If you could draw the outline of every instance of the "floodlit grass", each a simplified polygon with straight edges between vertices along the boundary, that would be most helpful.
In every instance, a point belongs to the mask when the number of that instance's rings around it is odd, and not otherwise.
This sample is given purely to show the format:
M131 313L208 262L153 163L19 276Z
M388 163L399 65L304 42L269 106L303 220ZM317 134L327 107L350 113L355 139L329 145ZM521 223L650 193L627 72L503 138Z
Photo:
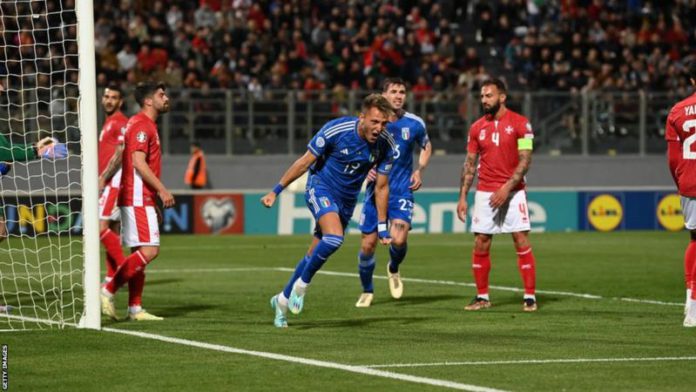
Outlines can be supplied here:
M374 306L363 310L353 307L361 291L357 271L358 236L349 236L343 246L327 263L320 273L309 288L302 315L289 317L288 330L274 329L268 299L281 289L311 239L307 237L164 236L161 256L148 267L144 304L148 311L166 318L162 322L136 323L103 321L104 327L148 333L235 348L357 366L376 366L376 370L509 391L656 391L692 391L696 362L682 357L696 357L696 330L682 327L683 277L683 252L689 236L685 233L647 232L532 234L532 242L537 261L539 311L531 315L521 312L521 293L505 289L522 286L510 236L495 236L492 258L491 289L492 309L466 313L462 307L475 295L470 269L472 235L413 235L409 242L409 253L402 268L405 290L403 299L391 300L385 278L387 248L378 249ZM230 390L335 391L378 390L410 391L437 390L441 387L236 353L223 352L108 332L51 329L0 333L0 341L8 346L9 390L93 391L98 390ZM524 362L532 360L584 360L605 358L604 362ZM116 298L119 310L125 312L127 288ZM584 298L571 294L591 294L601 298ZM3 282L7 279L8 269L2 266ZM630 302L625 298L660 303ZM412 364L406 368L387 365Z

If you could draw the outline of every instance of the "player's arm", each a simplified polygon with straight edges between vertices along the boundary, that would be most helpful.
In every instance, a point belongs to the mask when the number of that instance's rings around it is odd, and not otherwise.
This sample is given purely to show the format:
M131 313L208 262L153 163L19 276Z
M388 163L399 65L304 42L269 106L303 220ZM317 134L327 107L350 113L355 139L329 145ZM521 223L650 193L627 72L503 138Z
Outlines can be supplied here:
M125 145L122 143L117 146L106 167L102 173L99 177L99 189L100 191L104 188L106 184L121 167L122 161L122 155Z
M175 202L174 198L164 185L151 170L146 161L146 153L142 151L133 151L132 156L133 166L145 183L155 189L165 208L169 208L174 206Z
M389 195L388 174L378 173L375 183L375 204L377 212L378 224L378 235L381 243L385 245L391 243L387 226L387 212Z
M473 152L467 152L464 164L463 163L460 179L460 191L457 209L458 217L462 222L466 222L467 211L468 207L467 200L467 196L474 179L476 170L476 165L478 154Z
M676 186L679 187L678 178L676 171L679 163L681 159L681 146L678 141L668 140L667 143L667 153L669 170Z
M421 150L419 156L418 163L418 167L414 171L411 177L411 182L410 189L414 191L418 190L422 185L422 173L428 165L430 158L432 154L432 144L428 141L425 146Z
M676 171L678 166L682 158L682 147L679 138L672 121L672 113L675 109L672 109L667 119L665 130L665 136L667 143L667 154L669 171L677 188L679 187L678 178Z
M8 162L19 161L27 161L37 159L47 154L46 158L54 158L46 153L46 149L55 142L51 137L46 137L33 144L12 143L8 138L3 135L0 135L0 161ZM61 144L63 150L65 146ZM67 156L67 149L65 152Z
M531 164L532 156L532 139L523 137L518 139L518 164L510 178L491 196L489 204L492 208L497 208L504 204L507 200L511 191L523 180Z
M288 168L272 191L261 198L261 202L264 206L269 208L272 207L278 195L286 187L306 172L317 159L317 157L311 151L307 151L304 155L299 158Z

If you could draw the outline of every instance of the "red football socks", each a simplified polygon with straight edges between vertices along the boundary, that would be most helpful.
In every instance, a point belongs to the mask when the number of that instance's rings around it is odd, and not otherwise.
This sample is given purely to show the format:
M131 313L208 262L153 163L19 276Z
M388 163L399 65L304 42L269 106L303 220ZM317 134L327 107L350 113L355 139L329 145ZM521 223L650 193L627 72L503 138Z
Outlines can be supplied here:
M142 253L138 250L126 258L123 264L121 264L114 275L113 279L105 285L107 291L113 294L122 286L133 278L137 273L142 271L149 262Z
M518 267L523 281L525 293L527 295L535 295L535 259L531 247L527 246L527 247L517 249L518 261Z
M121 245L120 237L108 228L100 232L100 240L106 250L107 255L106 259L107 269L107 277L113 277L118 267L124 262L125 258Z
M696 241L692 239L687 247L685 253L684 259L685 273L685 277L686 285L687 289L692 289L691 298L696 300L696 291L693 289L696 288Z
M490 257L489 253L478 253L474 252L472 260L472 267L473 273L475 280L478 294L483 295L488 294L489 286L489 276L491 265Z
M137 273L128 281L129 297L129 306L140 306L142 302L142 296L144 288L145 280L145 274L143 270L142 270Z

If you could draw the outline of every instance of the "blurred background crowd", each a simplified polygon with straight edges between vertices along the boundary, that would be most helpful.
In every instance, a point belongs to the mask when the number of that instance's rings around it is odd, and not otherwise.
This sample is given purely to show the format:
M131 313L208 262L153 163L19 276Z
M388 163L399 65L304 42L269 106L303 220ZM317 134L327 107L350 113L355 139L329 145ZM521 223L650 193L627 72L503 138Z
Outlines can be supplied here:
M243 0L157 1L121 0L95 3L95 28L99 85L115 80L132 84L147 78L163 79L172 87L246 89L253 93L269 89L376 89L384 77L398 75L410 82L417 98L427 98L432 91L461 88L475 89L480 81L491 75L502 75L513 89L568 91L583 89L629 90L683 90L689 82L683 77L684 67L694 60L696 45L696 1L588 0L499 0L495 1L437 0L332 1L324 0Z

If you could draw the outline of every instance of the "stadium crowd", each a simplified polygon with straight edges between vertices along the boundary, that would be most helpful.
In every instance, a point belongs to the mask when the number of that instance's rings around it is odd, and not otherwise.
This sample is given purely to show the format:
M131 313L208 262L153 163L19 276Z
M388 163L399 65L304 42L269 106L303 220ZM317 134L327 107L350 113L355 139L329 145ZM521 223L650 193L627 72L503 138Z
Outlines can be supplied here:
M692 53L696 45L696 1L586 0L508 0L486 1L420 0L371 1L359 0L338 3L326 0L252 1L248 0L152 1L123 0L95 3L95 29L98 58L98 82L102 86L116 78L130 84L152 77L164 80L173 87L243 88L256 93L266 89L376 89L383 77L399 76L411 83L417 96L428 96L429 92L465 87L474 88L490 74L503 74L513 88L565 91L576 89L672 90L686 87L687 81L679 76L694 57Z

